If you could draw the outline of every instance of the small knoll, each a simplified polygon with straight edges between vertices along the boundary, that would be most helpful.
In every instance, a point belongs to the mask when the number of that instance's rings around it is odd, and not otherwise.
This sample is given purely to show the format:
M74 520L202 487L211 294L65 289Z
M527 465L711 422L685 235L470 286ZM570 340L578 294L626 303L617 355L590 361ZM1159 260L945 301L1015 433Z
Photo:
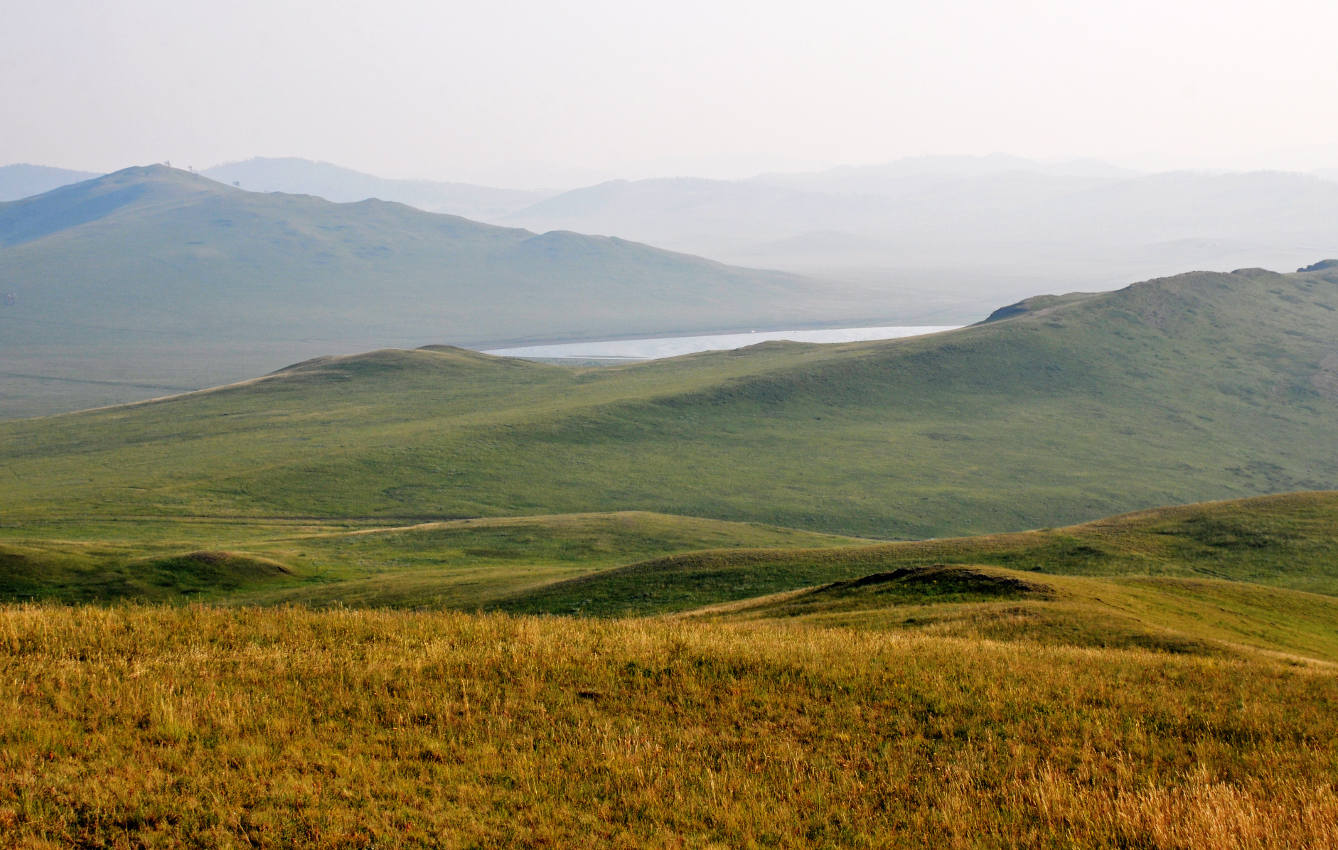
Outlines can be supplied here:
M1332 627L1338 620L1338 598L1242 582L1211 579L1125 576L1091 577L1025 574L993 567L959 565L901 569L758 598L707 606L681 616L753 622L777 620L816 627L928 633L962 638L1222 656L1265 652L1332 662L1338 660L1338 638Z
M924 567L906 567L828 583L811 588L719 606L719 612L745 613L750 617L794 617L877 610L893 606L918 606L1031 599L1036 600L1053 600L1059 595L1055 586L1036 577L988 566L938 564ZM703 613L715 613L716 607L705 608Z
M150 560L141 564L146 582L165 589L188 593L209 590L233 590L250 584L293 575L292 569L277 561L266 557L230 551L211 551L201 550L174 556Z
M844 596L861 591L882 594L895 594L907 590L916 597L970 596L988 598L1014 598L1051 595L1055 590L1051 585L996 569L967 566L952 566L940 564L928 567L906 568L873 574L856 579L834 582L815 589L807 594L813 597L829 597Z

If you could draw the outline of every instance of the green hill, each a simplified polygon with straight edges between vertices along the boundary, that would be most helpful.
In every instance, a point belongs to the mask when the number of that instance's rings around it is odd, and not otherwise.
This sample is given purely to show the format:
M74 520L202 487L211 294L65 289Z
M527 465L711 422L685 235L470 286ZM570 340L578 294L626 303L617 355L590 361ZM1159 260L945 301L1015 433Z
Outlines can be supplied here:
M0 206L0 360L0 417L143 398L235 380L316 354L438 342L477 346L510 341L636 335L862 319L878 311L851 294L796 275L742 269L618 239L498 227L373 200L338 205L312 196L246 192L184 171L154 166L125 170ZM44 408L39 398L56 394Z
M556 581L501 596L490 605L510 612L626 616L678 613L724 620L925 632L940 636L1198 653L1234 653L1247 648L1338 662L1338 493L1302 493L1157 509L1065 528L963 538L841 547L701 551L679 554Z
M151 403L0 426L0 461L10 482L0 493L0 510L10 522L62 517L206 515L439 518L643 510L884 538L920 538L1062 525L1149 506L1338 487L1338 273L1282 274L1249 270L1230 274L1195 273L1034 308L975 327L917 339L825 346L778 343L619 368L582 370L495 358L452 349L388 351L311 362L256 381Z
M1338 662L1338 492L1293 494L1157 509L1060 529L898 543L877 543L766 526L634 512L376 524L364 520L216 519L55 522L0 528L0 602L204 601L219 604L383 607L616 617L672 614L737 622L924 632L938 636L1217 655L1262 651Z
M1064 528L840 548L701 551L655 559L547 585L504 600L501 607L518 612L583 613L597 615L638 615L682 611L722 602L752 598L828 582L858 579L874 574L956 565L992 567L1054 575L1226 580L1338 596L1338 492L1291 494L1151 510Z

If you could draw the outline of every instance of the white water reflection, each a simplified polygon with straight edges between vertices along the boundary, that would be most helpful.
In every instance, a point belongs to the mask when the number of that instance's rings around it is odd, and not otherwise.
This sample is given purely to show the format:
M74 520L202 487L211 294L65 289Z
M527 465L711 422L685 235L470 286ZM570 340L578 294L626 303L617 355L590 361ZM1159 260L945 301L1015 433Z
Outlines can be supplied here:
M592 341L495 349L484 352L493 355L538 359L581 358L647 360L711 350L728 350L773 340L821 343L832 343L894 339L952 330L960 326L885 326L872 327L808 330L791 330L603 341Z

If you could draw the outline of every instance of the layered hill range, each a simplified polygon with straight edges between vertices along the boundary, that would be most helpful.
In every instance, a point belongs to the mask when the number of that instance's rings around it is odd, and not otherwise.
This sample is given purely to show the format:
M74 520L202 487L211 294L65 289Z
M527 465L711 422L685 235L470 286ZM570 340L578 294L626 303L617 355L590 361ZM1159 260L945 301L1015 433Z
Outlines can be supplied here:
M1335 540L1338 493L1305 493L1153 511L1071 526L1119 511L1200 500L1338 487L1338 261L1288 275L1253 269L1151 280L1108 293L1034 298L999 310L985 324L918 339L826 346L780 343L605 369L545 365L440 346L316 359L243 383L156 401L44 419L0 423L0 598L79 600L201 598L221 602L445 607L608 616L675 613L700 618L926 630L936 634L1216 655L1268 653L1338 661Z
M829 322L863 322L879 316L879 300L856 288L827 285L795 275L742 269L614 238L503 228L381 201L337 204L311 196L250 193L182 170L153 166L126 170L0 206L0 357L9 381L0 385L1 415L14 416L151 396L233 380L317 354L443 341L480 348L512 341L647 335ZM50 392L51 404L23 402Z
M946 324L976 320L997 305L1042 291L1099 290L1188 268L1225 269L1253 265L1290 269L1334 252L1335 234L1330 224L1338 213L1338 172L1137 172L1094 160L1042 161L997 154L986 156L929 156L808 173L774 173L738 180L675 178L610 182L563 191L506 189L440 181L387 179L324 163L295 158L258 158L209 168L202 174L251 191L315 195L340 203L375 198L502 225L609 235L743 265L777 269L865 286L893 299L899 323ZM93 175L27 166L0 167L0 201L19 196L6 190L22 183L30 194Z
M1196 273L1139 283L1111 293L1039 297L1002 309L983 325L900 341L830 345L778 343L607 369L561 367L437 347L315 359L245 383L150 403L0 426L0 464L12 482L0 491L0 513L13 520L46 516L271 516L445 518L636 509L876 537L914 538L1057 525L1155 505L1338 486L1338 267L1322 262L1312 271L1284 274L1249 268L1228 274Z

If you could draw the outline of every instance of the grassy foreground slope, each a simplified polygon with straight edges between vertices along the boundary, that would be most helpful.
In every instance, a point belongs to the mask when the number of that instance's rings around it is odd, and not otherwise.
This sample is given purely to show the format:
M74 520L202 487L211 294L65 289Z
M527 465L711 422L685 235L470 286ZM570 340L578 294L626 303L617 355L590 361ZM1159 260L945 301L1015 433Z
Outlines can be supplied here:
M775 344L614 369L582 370L491 358L451 349L385 352L315 361L251 383L145 404L0 426L0 512L11 521L123 516L390 517L444 518L638 509L877 537L918 538L1065 524L1143 507L1338 486L1338 270L1282 275L1247 269L1233 274L1195 273L1083 298L1036 300L984 325L918 339L830 346Z
M7 607L0 610L0 842L8 846L233 845L514 847L535 846L1321 848L1338 832L1338 743L1331 731L1338 684L1331 668L1255 657L1207 658L828 630L660 621L609 622L462 615L272 609Z

